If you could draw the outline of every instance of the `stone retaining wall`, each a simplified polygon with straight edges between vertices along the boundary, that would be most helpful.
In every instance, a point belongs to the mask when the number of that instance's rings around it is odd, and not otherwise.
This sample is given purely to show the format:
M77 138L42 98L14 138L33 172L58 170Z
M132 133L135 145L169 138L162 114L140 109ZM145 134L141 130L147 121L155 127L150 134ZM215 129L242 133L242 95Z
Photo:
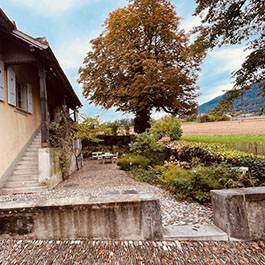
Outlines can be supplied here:
M159 201L154 199L133 194L121 195L106 196L98 199L84 198L74 198L52 199L44 201L33 201L20 203L16 202L8 202L0 205L0 235L10 237L19 238L42 239L82 239L86 238L93 239L142 240L146 239L151 240L157 240L162 239L162 233L161 214Z

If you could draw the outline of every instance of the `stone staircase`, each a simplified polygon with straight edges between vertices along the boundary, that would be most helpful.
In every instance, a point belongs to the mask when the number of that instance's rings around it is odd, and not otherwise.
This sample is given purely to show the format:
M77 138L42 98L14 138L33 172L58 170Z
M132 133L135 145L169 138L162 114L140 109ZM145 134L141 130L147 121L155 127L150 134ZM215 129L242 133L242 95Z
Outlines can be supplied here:
M43 191L48 190L46 186L38 182L39 177L38 160L38 150L41 146L41 133L38 133L26 151L23 157L17 164L13 172L8 179L2 188L0 192L3 194L30 193L34 193Z

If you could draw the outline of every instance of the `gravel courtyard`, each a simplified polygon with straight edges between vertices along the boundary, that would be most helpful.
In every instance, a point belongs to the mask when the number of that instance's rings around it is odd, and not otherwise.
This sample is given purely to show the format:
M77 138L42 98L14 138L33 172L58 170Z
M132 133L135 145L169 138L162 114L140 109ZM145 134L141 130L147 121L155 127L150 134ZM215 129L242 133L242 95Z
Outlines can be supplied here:
M129 264L242 264L265 264L265 246L264 242L191 242L184 241L180 242L166 242L120 241L93 241L85 240L69 241L13 240L0 238L0 264ZM5 196L0 196L0 202L11 201L24 201L29 199L40 198L80 197L85 196L95 197L109 194L122 193L134 191L140 193L149 194L160 199L162 211L162 221L164 226L171 225L193 225L196 227L202 224L212 223L212 213L211 209L195 203L178 202L167 192L156 187L143 183L137 182L130 178L125 172L120 170L115 164L108 163L104 165L96 161L86 160L81 170L71 175L68 179L57 186L54 190L37 194L32 194Z

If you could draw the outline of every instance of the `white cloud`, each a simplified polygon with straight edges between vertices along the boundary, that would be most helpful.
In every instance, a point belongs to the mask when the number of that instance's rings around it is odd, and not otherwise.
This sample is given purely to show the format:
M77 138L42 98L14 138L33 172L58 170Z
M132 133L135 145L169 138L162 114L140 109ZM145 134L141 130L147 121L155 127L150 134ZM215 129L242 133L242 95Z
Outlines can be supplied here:
M57 13L63 12L74 7L78 5L87 3L88 2L93 2L97 0L11 0L15 3L27 6L27 7L32 9L44 16L54 15L52 14Z
M55 54L63 68L66 70L77 68L78 69L82 64L85 57L90 50L91 52L91 46L90 41L100 35L100 31L93 31L88 35L90 36L74 37L70 39L72 40L63 42L60 46L55 49Z
M59 48L57 48L55 53L60 63L65 70L70 69L77 68L81 66L86 55L91 49L90 40L89 38L75 38L71 40L72 41L62 43Z
M186 18L182 21L180 26L187 32L191 31L194 28L192 27L198 26L202 23L201 22L200 18L196 16L197 17L193 16L188 16L190 17Z
M233 88L233 84L231 83L225 83L221 85L216 88L215 90L207 92L207 96L206 94L205 97L201 97L198 101L199 101L199 105L200 105L209 101L223 94L227 91L232 89Z
M241 47L237 48L225 48L218 50L214 51L211 55L212 60L213 60L217 61L218 65L216 69L216 73L231 72L236 70L240 68L240 67L244 61L245 58L249 55L251 51L250 50L244 51L244 47Z

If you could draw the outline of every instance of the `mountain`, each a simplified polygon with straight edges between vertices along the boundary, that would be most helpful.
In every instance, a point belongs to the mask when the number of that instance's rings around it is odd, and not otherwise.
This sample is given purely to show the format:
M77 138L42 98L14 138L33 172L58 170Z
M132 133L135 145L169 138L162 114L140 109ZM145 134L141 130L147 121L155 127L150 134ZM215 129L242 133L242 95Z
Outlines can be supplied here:
M246 113L251 113L256 112L265 106L265 97L263 97L259 95L261 89L258 85L254 85L248 90L247 90L243 96L243 105L241 108L241 99L240 95L237 99L234 100L233 105L234 111L238 112L241 111L241 110L243 106L243 111ZM226 96L226 93L223 95L215 98L203 104L198 107L198 114L202 114L203 113L208 114L213 108L217 106L219 101L223 100Z

